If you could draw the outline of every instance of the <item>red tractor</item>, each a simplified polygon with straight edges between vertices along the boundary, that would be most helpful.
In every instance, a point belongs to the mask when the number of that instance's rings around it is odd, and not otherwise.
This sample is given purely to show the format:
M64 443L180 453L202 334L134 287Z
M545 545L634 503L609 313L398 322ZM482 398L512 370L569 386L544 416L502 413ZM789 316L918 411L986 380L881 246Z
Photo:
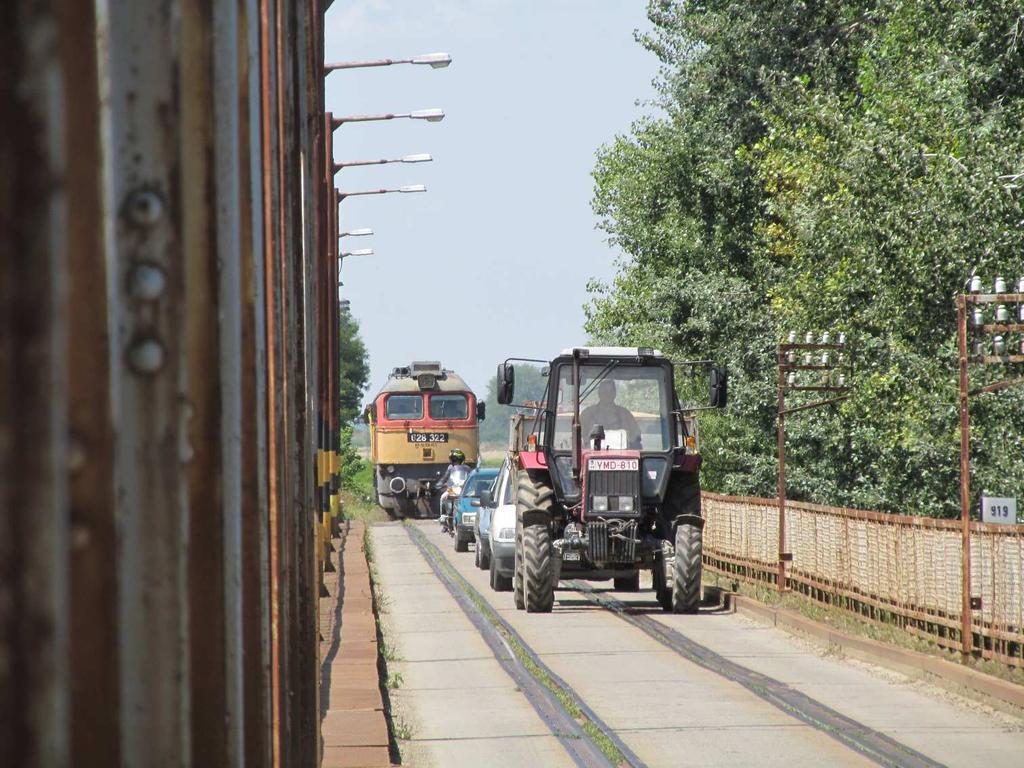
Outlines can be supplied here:
M514 417L511 441L511 465L516 477L516 539L513 583L516 607L531 612L550 612L559 579L614 580L616 590L637 591L640 570L651 569L657 599L665 610L680 613L697 612L700 603L703 518L701 514L697 410L726 407L727 372L704 360L684 366L710 366L710 405L683 408L675 391L673 364L659 352L648 348L593 347L567 349L544 368L549 381L544 402L519 405L534 412ZM513 405L515 373L511 358L497 368L498 403Z

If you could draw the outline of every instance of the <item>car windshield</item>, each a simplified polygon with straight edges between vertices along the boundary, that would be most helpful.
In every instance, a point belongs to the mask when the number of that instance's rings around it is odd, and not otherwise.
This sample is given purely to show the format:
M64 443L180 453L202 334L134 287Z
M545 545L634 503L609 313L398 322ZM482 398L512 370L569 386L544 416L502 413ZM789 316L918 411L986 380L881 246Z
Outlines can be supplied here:
M605 450L628 449L650 451L665 451L669 449L670 399L667 371L663 366L639 366L616 361L580 366L581 387L580 416L584 446L591 445L591 435L599 425L605 434L602 446ZM553 449L560 451L572 450L571 430L574 394L572 364L562 364L559 369Z
M467 497L479 497L481 491L490 488L494 481L494 476L475 476L469 481L462 494Z

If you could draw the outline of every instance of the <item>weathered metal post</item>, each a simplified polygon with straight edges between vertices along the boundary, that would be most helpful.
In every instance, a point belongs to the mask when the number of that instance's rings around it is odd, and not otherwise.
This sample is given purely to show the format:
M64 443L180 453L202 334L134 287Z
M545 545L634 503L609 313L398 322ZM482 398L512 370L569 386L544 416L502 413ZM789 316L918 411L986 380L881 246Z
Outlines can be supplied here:
M67 555L69 542L66 468L72 456L69 446L65 349L68 329L63 303L67 280L67 258L65 178L68 126L62 114L66 85L60 65L61 3L17 0L0 4L0 167L0 659L0 752L4 763L29 768L67 764L69 759L68 726L68 600Z
M1024 334L1024 285L1024 277L1018 281L1017 292L1008 294L1004 279L996 278L993 293L981 293L981 279L975 276L970 281L970 294L957 294L960 428L960 491L962 550L962 586L961 649L965 660L974 653L972 612L981 608L980 598L972 598L970 461L969 401L971 396L1000 391L1024 384L1022 377L989 383L971 390L969 379L971 361L980 365L1000 365L1024 363L1024 348L1019 349L1017 354L1007 347L1002 334ZM988 354L987 342L977 342L977 349L970 349L968 339L968 307L972 307L972 328L978 334L998 334L992 340L992 354ZM995 305L994 322L984 323L984 309L985 305ZM1018 305L1018 322L1011 322L1006 305Z
M786 527L785 442L785 419L788 414L814 409L846 400L849 392L844 374L836 385L831 382L831 372L841 367L841 362L828 356L834 351L840 353L845 351L845 333L838 334L837 344L831 341L831 333L822 334L821 343L813 343L813 335L808 333L804 344L796 343L796 335L791 333L789 342L777 346L778 392L777 422L778 462L778 586L780 592L788 591L787 578L787 563L792 562L792 554L787 550ZM840 396L787 408L785 399L788 392L810 392L828 395L842 393ZM798 371L809 371L823 374L824 380L823 385L805 386L789 381L789 377L795 377ZM821 364L815 364L813 360L805 359L801 365L795 358L798 351L803 351L806 359L817 352L822 353Z
M777 433L778 455L778 567L777 586L780 591L787 591L786 572L786 530L785 526L786 506L785 461L785 372L783 368L785 354L780 348L777 353L778 365L778 422Z
M959 374L960 452L960 489L962 552L961 558L962 584L961 647L965 658L969 657L973 650L973 637L971 615L971 564L970 541L970 486L969 451L969 386L968 353L966 325L966 297L961 293L957 298Z

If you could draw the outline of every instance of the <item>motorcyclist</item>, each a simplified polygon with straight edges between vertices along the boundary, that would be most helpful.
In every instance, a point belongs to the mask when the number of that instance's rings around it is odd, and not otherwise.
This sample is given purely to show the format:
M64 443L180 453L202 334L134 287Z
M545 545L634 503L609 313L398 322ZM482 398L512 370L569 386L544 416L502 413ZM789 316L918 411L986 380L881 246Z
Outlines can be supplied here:
M446 487L451 475L453 468L465 464L465 453L460 449L455 448L449 452L449 465L446 469L445 473L438 482L438 488L442 488Z
M451 482L453 474L457 468L461 468L457 474L461 474L466 469L465 464L465 453L460 449L455 448L449 454L449 465L441 479L437 482L437 487L443 494ZM444 496L441 503L442 510L440 518L442 532L449 532L452 522L452 509L446 508Z

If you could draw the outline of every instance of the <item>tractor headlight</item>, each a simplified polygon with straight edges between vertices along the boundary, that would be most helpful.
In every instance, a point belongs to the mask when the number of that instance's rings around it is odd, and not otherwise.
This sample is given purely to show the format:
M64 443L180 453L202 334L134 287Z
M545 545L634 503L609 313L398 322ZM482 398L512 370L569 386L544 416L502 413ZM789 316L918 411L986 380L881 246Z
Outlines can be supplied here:
M604 495L595 495L593 498L593 512L607 512L609 508L608 503L608 497Z
M506 542L513 541L515 538L515 528L506 527L499 530L496 536L496 540Z
M634 510L634 498L631 496L620 496L618 499L618 511L628 513L632 513Z
M386 468L386 472L389 474L393 474L395 471L395 466L393 465L388 465Z

